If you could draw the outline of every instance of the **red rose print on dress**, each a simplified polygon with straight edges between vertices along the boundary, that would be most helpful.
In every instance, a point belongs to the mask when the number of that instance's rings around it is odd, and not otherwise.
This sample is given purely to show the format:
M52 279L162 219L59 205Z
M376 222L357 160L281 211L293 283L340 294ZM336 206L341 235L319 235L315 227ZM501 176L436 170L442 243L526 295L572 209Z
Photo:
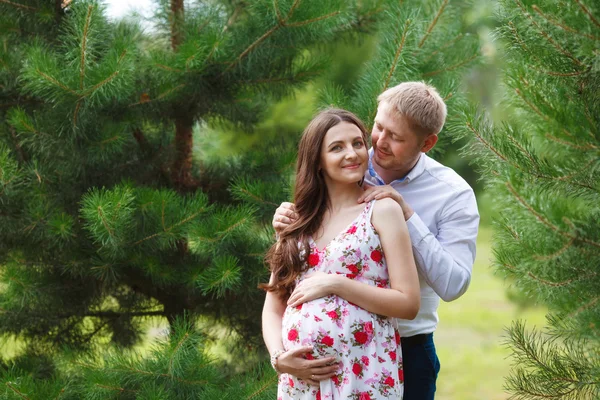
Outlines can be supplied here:
M329 336L326 336L321 339L321 343L329 347L333 346L334 342L334 340L333 338Z
M335 375L331 378L332 380L332 381L336 387L339 387L341 382L340 381L341 374L337 374L339 375Z
M372 398L372 393L369 391L367 391L353 390L350 397L349 398L353 400L371 400Z
M339 319L339 316L337 312L333 310L326 313L332 320Z
M368 339L368 335L365 332L359 331L354 334L354 339L355 339L357 343L361 344L361 345L366 343Z
M361 360L362 362L365 366L369 366L369 357L365 356L362 356Z
M308 256L308 264L313 267L318 265L320 260L319 254L313 253Z
M373 323L371 322L366 322L364 325L364 330L367 334L367 335L371 336L373 333Z
M288 340L291 341L297 341L298 337L298 333L297 329L293 328L288 331Z
M382 280L377 280L377 287L381 288L385 288L389 287L388 284L388 280L384 279L380 279Z
M396 358L397 356L395 351L390 351L388 354L390 358L392 361L396 361Z
M347 231L348 234L353 234L355 233L357 229L356 225L352 225Z
M395 383L394 379L390 376L389 376L385 379L384 383L389 386L392 387L394 387Z
M376 249L372 251L370 256L372 260L376 262L377 263L381 262L382 258L383 258L382 255L381 251L380 251Z
M347 265L348 271L349 269L352 273L357 274L359 271L358 267L354 264L349 264L351 265Z

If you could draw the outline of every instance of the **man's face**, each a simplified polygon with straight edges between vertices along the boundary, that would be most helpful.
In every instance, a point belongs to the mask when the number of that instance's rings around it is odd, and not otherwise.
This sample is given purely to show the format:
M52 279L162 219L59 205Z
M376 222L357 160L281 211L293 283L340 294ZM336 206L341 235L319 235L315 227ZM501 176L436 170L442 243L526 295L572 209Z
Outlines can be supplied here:
M379 105L372 132L372 142L374 153L373 158L376 164L385 170L398 172L398 178L405 176L410 171L417 161L424 146L425 139L420 137L410 129L406 118L393 111L387 103L383 102Z

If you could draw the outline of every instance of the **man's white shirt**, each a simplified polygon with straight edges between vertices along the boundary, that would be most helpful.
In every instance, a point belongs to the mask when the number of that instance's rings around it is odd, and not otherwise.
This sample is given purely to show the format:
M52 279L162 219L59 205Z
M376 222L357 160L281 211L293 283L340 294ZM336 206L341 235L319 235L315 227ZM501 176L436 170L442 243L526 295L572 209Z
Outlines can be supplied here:
M396 319L401 336L407 337L435 331L439 319L437 314L440 298L446 301L451 301L461 296L468 288L475 256L479 217L475 195L468 183L454 171L422 153L416 165L404 178L391 182L391 186L402 195L415 212L407 221L421 288L421 308L415 320ZM376 186L385 184L375 171L372 164L373 149L369 153L369 167L365 175L365 181L370 184Z

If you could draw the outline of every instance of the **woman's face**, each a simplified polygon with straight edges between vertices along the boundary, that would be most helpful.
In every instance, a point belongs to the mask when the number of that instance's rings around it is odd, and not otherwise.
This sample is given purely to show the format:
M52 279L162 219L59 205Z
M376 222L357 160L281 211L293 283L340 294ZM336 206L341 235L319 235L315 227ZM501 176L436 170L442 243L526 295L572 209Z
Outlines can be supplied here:
M361 181L365 173L368 166L368 152L360 129L354 124L347 122L341 122L328 130L324 138L321 149L320 166L326 182L347 183L355 183Z

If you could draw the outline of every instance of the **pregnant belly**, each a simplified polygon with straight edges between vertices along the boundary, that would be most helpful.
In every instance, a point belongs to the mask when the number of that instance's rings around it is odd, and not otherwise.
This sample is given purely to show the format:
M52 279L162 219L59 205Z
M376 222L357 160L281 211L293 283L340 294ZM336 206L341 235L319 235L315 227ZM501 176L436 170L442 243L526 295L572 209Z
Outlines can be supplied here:
M336 296L329 296L305 303L300 307L286 308L282 322L282 337L284 348L288 350L303 346L313 346L314 350L312 356L316 357L331 356L342 357L349 354L350 349L357 346L361 347L368 346L376 333L382 334L386 331L393 330L390 321L386 318L379 317ZM311 359L311 354L306 356Z

